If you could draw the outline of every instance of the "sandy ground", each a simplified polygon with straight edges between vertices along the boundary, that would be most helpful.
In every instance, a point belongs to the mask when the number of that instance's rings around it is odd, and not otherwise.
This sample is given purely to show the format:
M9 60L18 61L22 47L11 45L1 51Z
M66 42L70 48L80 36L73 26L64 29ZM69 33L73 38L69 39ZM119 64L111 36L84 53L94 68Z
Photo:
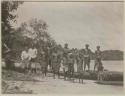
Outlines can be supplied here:
M48 76L43 78L44 77L37 77L39 76L33 77L36 79L41 81L35 82L37 81L32 82L34 81L24 81L22 87L24 89L33 90L33 93L40 94L81 94L79 95L84 94L123 94L123 86L106 85L103 85L95 83L97 81L89 80L84 80L84 83L82 84L78 83L78 79L75 80L75 83L74 83L70 81L65 81L62 79L57 79L59 78L53 79L52 74L48 74ZM61 78L63 78L62 76Z

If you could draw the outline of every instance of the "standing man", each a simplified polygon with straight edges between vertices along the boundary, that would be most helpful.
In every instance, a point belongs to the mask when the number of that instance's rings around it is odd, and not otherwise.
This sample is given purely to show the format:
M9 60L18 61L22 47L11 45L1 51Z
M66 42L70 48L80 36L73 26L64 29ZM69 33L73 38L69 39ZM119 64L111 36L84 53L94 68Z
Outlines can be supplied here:
M84 56L83 54L84 58L84 72L86 68L86 66L88 66L88 70L90 70L90 60L91 50L89 49L89 45L87 43L85 46L84 52Z
M68 47L68 44L67 43L64 45L64 50L63 50L63 59L64 59L64 65L63 66L65 66L65 68L67 69L66 67L68 67L68 55L70 51ZM66 70L65 71L66 71ZM67 70L68 71L68 70Z
M64 79L65 81L68 73L68 56L69 50L67 42L64 46L63 53L63 69L64 75Z
M53 77L55 80L55 76L56 72L58 75L58 79L60 77L59 74L60 76L59 72L60 66L60 59L58 58L60 58L57 51L57 50L56 46L53 50L52 55L52 65Z
M73 78L73 83L74 81L74 60L73 55L74 54L70 53L68 55L68 71L69 79Z
M35 64L37 56L37 48L36 50L35 45L32 45L32 49L31 47L28 52L29 53L30 61L31 71L35 73L36 73L36 65Z
M97 46L97 50L95 52L95 60L94 70L95 72L96 66L98 71L98 67L102 64L101 60L102 56L101 53L100 46Z
M22 66L25 72L28 71L29 61L30 60L28 52L28 46L27 48L26 46L24 51L22 51L21 56L23 66Z
M47 63L47 59L45 58L47 58L45 52L43 50L41 53L41 57L40 55L41 59L40 62L41 60L41 67L43 75L44 76L48 75L47 74L47 67L48 67Z

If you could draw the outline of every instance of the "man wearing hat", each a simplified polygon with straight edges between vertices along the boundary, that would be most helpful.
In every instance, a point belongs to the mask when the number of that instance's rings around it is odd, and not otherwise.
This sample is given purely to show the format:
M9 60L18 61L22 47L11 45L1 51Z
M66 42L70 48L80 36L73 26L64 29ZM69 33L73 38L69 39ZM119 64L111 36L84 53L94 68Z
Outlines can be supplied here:
M69 51L70 51L68 47L68 46L67 42L64 46L63 54L65 58L66 57L67 58Z
M101 53L100 46L97 46L97 50L95 52L95 59L94 72L97 66L98 67L101 63L102 65L101 60L102 56Z
M91 50L89 49L89 45L87 43L85 46L84 52L84 56L83 54L84 58L84 72L86 68L86 66L88 66L88 70L90 70L90 60Z

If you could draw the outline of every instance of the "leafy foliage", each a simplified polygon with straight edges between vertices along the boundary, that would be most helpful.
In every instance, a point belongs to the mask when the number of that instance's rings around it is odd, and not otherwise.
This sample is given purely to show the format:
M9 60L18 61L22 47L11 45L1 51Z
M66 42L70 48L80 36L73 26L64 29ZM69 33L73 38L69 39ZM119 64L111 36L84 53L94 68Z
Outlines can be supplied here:
M27 22L22 23L18 30L19 34L20 32L22 36L26 38L30 38L32 41L32 43L38 46L46 46L55 45L56 43L51 37L49 33L47 31L48 26L46 22L42 20L38 20L35 18L34 18L30 20L26 23Z
M56 46L56 44L55 40L52 39L50 35L47 31L47 28L48 26L46 22L42 20L38 20L35 18L32 19L26 22L22 23L20 27L14 30L13 34L11 34L11 37L14 39L11 39L11 48L13 52L13 56L14 58L19 60L20 59L20 55L22 51L23 49L24 51L25 46L29 47L29 48L33 46L31 45L35 45L35 48L36 46L39 52L37 53L40 53L42 49L43 52L44 50L46 54L47 52L46 53L48 47L49 48L55 46Z
M2 23L1 21L2 25L1 23L2 27L2 40L3 44L5 44L9 47L11 48L11 43L13 42L10 42L12 38L10 37L12 37L11 34L11 33L13 30L11 23L11 22L15 22L16 20L17 14L14 14L14 13L17 9L19 5L23 3L22 1L3 1L1 2L2 10Z

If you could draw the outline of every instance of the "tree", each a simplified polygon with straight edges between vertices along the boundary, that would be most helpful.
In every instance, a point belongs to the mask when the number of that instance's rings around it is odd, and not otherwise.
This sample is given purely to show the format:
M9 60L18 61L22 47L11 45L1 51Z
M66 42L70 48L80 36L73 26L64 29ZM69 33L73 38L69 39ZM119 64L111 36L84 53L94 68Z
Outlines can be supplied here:
M10 41L11 37L11 33L13 30L11 23L11 22L15 22L16 20L17 14L14 14L14 13L17 9L19 5L23 3L22 1L3 1L1 2L2 10L2 23L1 21L2 29L2 43L8 45L6 46L11 47L11 41L10 43L11 39Z
M12 28L11 22L15 22L16 20L17 15L13 13L17 10L17 9L19 5L23 3L22 1L2 1L1 3L2 11L1 9L2 15L2 23L1 21L2 29L2 58L6 59L5 60L6 66L8 69L11 69L12 65L13 67L13 62L11 60L12 56L13 58L12 50L13 38L14 40L13 36L14 36L11 32L15 30ZM11 53L10 51L11 49Z
M57 43L52 39L50 35L47 31L48 26L46 22L40 19L41 20L39 20L35 18L34 18L30 20L26 23L27 22L22 23L20 28L19 29L22 34L23 37L24 35L24 37L32 39L32 43L35 44L40 47L40 46L44 47L45 46L49 46Z
M25 46L30 47L33 45L31 44L35 45L39 52L38 52L39 54L42 50L43 51L47 54L47 51L48 47L50 48L54 46L56 46L56 42L55 41L50 35L48 32L47 27L48 29L48 26L46 22L40 19L41 20L34 18L30 20L22 23L18 29L17 28L13 34L13 38L12 43L13 41L12 45L12 49L14 53L13 57L16 59L18 59L21 53Z

